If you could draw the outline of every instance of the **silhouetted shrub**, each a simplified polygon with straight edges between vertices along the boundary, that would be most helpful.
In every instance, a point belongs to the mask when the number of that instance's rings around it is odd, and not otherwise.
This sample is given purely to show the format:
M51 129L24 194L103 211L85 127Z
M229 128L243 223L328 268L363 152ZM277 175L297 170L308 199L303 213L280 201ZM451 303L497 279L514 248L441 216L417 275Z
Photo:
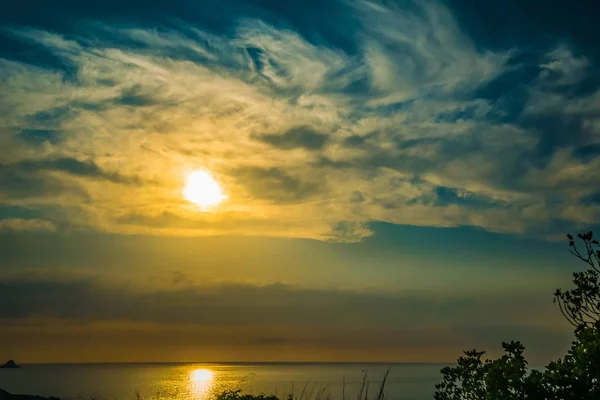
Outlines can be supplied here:
M226 390L221 393L217 395L216 400L279 400L277 396L271 395L267 395L261 394L257 395L245 394L241 394L241 388L236 390Z
M575 340L565 357L551 363L542 371L529 371L523 354L524 346L518 342L502 343L506 355L494 360L481 360L485 353L474 350L465 352L465 356L458 359L456 366L442 369L443 381L436 386L435 400L519 400L523 399L540 400L600 400L600 287L599 283L600 263L600 243L593 239L593 232L577 235L583 243L584 251L578 248L572 235L567 235L571 253L591 267L583 273L573 273L575 288L568 291L556 290L555 299L563 315L575 328Z

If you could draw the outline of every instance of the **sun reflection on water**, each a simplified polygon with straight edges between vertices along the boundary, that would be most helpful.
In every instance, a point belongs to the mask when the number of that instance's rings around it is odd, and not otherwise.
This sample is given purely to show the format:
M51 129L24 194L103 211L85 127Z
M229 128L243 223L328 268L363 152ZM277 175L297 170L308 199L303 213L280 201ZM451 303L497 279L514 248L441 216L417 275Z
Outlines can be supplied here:
M205 399L209 397L210 391L213 383L214 377L214 372L208 369L196 369L191 372L190 377L191 384L193 393L196 399Z

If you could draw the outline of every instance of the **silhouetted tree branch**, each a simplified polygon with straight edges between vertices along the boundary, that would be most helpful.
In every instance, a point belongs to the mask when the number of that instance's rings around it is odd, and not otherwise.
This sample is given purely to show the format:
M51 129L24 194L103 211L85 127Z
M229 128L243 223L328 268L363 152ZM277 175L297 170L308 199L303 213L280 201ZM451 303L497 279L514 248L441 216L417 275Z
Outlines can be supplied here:
M596 400L600 398L600 243L593 239L593 232L577 235L583 243L583 248L578 248L572 235L567 235L571 253L591 267L586 271L573 273L575 289L564 291L558 289L555 293L555 301L567 321L575 327L575 338L569 351L563 358L549 364L544 371L527 371L527 362L523 355L524 347L518 342L502 343L505 355L495 360L481 360L484 353L474 350L466 352L457 361L457 366L444 368L442 382L436 386L435 400Z
M554 301L558 303L561 312L567 320L570 323L578 329L589 327L596 327L600 322L600 288L599 284L600 266L600 241L593 239L593 233L591 232L577 235L583 243L583 250L576 245L575 240L571 234L566 235L569 240L570 253L590 266L592 268L582 272L577 272L573 274L573 283L577 286L573 289L565 291L558 289L555 293L555 297Z

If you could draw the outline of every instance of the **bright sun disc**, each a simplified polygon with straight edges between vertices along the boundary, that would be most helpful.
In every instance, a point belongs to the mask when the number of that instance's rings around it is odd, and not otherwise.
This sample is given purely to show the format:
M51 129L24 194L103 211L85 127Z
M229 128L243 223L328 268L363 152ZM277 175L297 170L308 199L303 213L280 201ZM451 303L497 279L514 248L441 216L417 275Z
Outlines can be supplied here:
M217 205L227 197L223 193L217 181L206 171L194 171L188 177L187 182L183 193L185 198L189 201L196 204L204 210Z

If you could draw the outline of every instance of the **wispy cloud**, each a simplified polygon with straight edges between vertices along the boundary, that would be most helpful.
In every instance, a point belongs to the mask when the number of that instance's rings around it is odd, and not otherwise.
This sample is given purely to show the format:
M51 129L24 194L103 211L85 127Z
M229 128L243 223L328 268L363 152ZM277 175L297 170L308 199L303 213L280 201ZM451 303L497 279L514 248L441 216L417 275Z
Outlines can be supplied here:
M0 231L16 231L20 232L35 231L55 231L56 228L52 222L38 219L29 219L11 218L6 219L0 219Z
M359 21L349 40L357 44L353 51L253 17L241 16L228 34L183 23L169 29L111 25L100 22L80 22L88 28L75 35L18 26L3 30L3 35L40 51L39 63L10 56L0 60L0 146L11 150L0 155L1 204L37 207L55 226L113 232L170 235L242 234L313 238L323 240L356 241L373 233L368 226L373 221L430 226L475 225L491 231L519 233L537 229L553 235L557 220L566 227L599 222L597 206L583 200L593 198L598 168L594 150L600 141L598 119L600 92L572 89L590 80L591 60L563 45L549 49L532 62L538 72L526 85L527 97L513 119L507 118L514 94L508 86L493 98L484 92L523 65L513 61L520 49L489 50L476 45L444 4L427 0L391 5L384 2L348 1L340 10ZM209 168L221 182L230 199L213 213L198 213L181 198L184 175L194 168ZM566 129L549 136L542 123L554 111L562 126L579 128L568 140Z

